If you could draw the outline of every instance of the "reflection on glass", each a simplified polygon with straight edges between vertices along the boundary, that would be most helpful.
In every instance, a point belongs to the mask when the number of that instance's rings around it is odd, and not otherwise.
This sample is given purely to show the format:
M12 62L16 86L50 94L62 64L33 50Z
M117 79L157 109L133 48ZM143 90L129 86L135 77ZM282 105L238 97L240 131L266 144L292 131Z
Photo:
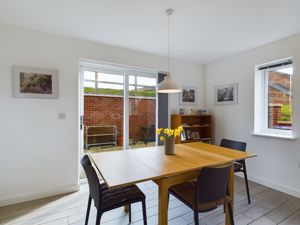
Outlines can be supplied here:
M267 72L268 86L268 128L273 129L288 130L292 130L292 83L293 67L286 67L288 68L283 68Z
M154 146L156 142L156 85L156 79L154 74L153 77L154 78L144 77L140 76L130 76L129 81L130 85L129 86L129 149L135 148L148 147Z
M95 74L97 73L89 71L84 71L84 80L95 80Z

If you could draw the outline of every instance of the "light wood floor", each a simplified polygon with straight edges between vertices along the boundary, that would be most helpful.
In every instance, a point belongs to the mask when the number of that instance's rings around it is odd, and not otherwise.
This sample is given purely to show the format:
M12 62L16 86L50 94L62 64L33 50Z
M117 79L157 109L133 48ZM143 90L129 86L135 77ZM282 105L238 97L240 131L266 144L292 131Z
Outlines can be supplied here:
M273 225L277 224L284 225L300 225L300 199L288 195L254 183L250 181L250 188L252 204L248 205L245 192L244 180L235 176L235 221L237 225L251 224L252 225ZM0 224L27 225L35 225L39 224L50 225L80 225L84 224L85 214L88 195L88 185L82 184L79 192L39 200L0 208ZM174 225L184 225L193 224L193 214L191 210L177 200L171 197L169 208L169 224ZM139 185L142 190L147 196L147 207L148 225L157 225L157 215L158 207L157 194L158 196L157 186L152 182L146 182ZM128 224L128 216L121 208L105 213L100 224L111 225L123 225ZM200 225L215 225L224 224L224 214L221 206L217 210L207 213L200 213ZM133 225L142 225L142 213L140 204L136 204L132 206L133 216ZM95 224L95 210L93 207L90 217L90 224Z

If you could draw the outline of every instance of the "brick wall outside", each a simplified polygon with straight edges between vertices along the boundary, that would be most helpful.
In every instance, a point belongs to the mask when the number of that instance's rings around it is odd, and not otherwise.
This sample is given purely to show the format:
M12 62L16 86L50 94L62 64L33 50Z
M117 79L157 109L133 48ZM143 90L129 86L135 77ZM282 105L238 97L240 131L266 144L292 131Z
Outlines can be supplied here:
M279 91L273 88L269 88L269 102L275 104L289 104L290 102L290 96L285 93ZM285 87L288 88L290 87L290 79L285 75L280 74L282 73L270 72L269 75L269 81L271 82L280 84Z
M87 126L117 125L118 137L123 137L123 97L98 96L86 95L84 97L84 121L86 126ZM156 99L138 98L129 98L129 138L135 141L141 140L142 136L141 127L150 127L155 124L156 104Z

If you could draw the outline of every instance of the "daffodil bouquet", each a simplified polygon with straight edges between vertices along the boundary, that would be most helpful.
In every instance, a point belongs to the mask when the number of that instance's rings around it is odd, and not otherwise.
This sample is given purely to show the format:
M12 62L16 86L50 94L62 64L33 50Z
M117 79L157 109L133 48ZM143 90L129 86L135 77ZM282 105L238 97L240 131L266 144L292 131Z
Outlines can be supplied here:
M163 128L158 128L156 131L156 132L162 142L163 141L166 139L175 138L175 137L180 135L182 130L184 129L182 128L184 127L180 126L179 127L175 129Z

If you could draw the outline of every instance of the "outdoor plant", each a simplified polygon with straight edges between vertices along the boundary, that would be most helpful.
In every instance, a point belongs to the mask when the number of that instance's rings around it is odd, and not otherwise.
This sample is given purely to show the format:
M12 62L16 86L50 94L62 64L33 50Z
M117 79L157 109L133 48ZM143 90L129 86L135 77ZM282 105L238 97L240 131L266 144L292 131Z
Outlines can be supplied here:
M182 130L184 129L182 128L184 127L180 126L179 127L175 129L163 128L158 128L156 131L156 132L162 142L163 141L167 139L174 138L175 138L175 137L180 135Z
M291 105L289 104L287 105L282 105L281 110L281 116L280 120L283 121L291 121L292 109Z

